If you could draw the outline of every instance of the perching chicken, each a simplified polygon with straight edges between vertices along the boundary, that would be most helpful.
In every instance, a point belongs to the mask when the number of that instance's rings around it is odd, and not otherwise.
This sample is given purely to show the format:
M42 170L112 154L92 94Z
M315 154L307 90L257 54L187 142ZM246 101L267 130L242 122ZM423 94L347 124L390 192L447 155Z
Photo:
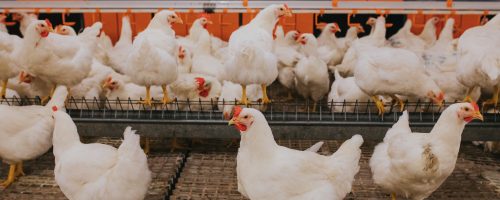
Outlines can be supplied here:
M270 103L267 93L266 87L272 83L278 76L277 61L276 56L272 53L273 43L273 31L278 22L279 18L286 16L291 16L291 11L286 4L282 5L271 5L262 10L247 24L240 27L231 34L227 51L224 57L224 61L226 76L227 80L240 84L242 87L242 98L240 103L248 106L248 101L246 95L246 86L252 84L260 84L263 91L263 97L262 102L265 104Z
M422 31L419 36L425 43L425 48L428 48L433 46L437 39L436 32L436 25L440 20L440 19L436 17L432 17L426 22Z
M344 38L339 38L337 39L337 43L342 52L342 55L346 54L345 53L354 41L358 39L358 34L363 33L365 32L363 27L359 25L355 25L353 26L352 26L348 29L346 34Z
M338 69L341 74L345 76L352 76L354 73L354 69L359 56L360 56L358 51L364 47L368 46L368 47L372 46L379 47L385 46L386 42L385 36L386 32L386 28L385 19L383 16L379 16L376 20L373 30L373 33L367 36L354 41L350 47L345 54L341 64L335 66L333 69ZM373 19L374 18L370 18L367 23L372 23Z
M211 54L211 41L210 36L207 30L203 30L199 32L198 41L193 51L192 66L191 72L197 74L202 74L212 76L216 78L220 81L222 81L225 79L224 66L221 60L218 59Z
M223 81L222 89L220 95L218 99L218 108L223 114L224 119L229 120L232 111L237 102L241 100L242 90L241 86L237 84L233 83L229 81ZM259 85L255 84L247 86L247 97L250 102L255 102L262 98L262 91ZM264 111L267 106L263 104L254 104L252 105L248 105L249 107L258 109Z
M213 23L213 22L209 20L209 16L205 14L203 14L197 19L193 22L189 30L189 34L185 37L178 37L177 40L179 44L179 45L183 46L192 52L194 52L196 49L197 44L199 41L200 36L202 32L207 32L207 29L208 25ZM209 38L210 42L211 38ZM210 47L210 51L212 50Z
M369 95L376 104L380 115L384 113L385 109L383 104L376 95L388 95L399 103L402 112L404 108L404 102L395 95L407 96L421 98L429 98L440 107L444 98L444 94L434 81L425 72L424 65L420 57L408 50L397 48L385 47L379 48L371 46L364 46L358 53L359 57L354 70L354 75L356 83L360 89Z
M456 77L457 75L458 55L453 44L453 34L454 20L453 18L449 18L440 34L439 38L432 47L425 51L423 58L426 66L426 71L446 95L444 101L449 102L462 101L467 92L468 88L461 84ZM471 95L473 101L477 101L481 94L480 88L476 87Z
M127 59L127 66L124 71L131 79L136 84L146 87L146 97L143 103L151 107L152 103L150 92L151 85L161 85L164 95L161 103L166 104L173 101L168 97L167 85L173 82L177 79L177 60L175 55L178 50L178 46L175 37L175 33L172 27L172 23L182 23L182 19L177 16L174 11L164 10L159 12L154 16L145 30L138 34L133 42L133 48Z
M299 44L295 41L299 38L299 33L296 31L289 31L285 36L282 26L278 26L276 29L276 38L274 42L274 52L277 57L278 61L278 80L288 91L288 100L293 100L292 91L295 87L295 74L294 70L296 64L302 56L298 51Z
M313 111L316 111L317 103L319 101L328 93L329 87L329 77L328 68L325 62L319 57L318 46L316 38L311 34L302 34L297 41L301 44L300 51L305 55L300 59L295 68L295 86L299 94L303 96L306 99L312 99L314 103Z
M409 50L413 52L419 56L423 56L422 55L425 49L426 45L425 41L418 36L414 34L411 32L412 22L411 20L407 20L403 27L394 35L387 41L389 41L391 46L395 48L403 48Z
M78 47L74 54L63 51L55 44L48 40L49 33L51 30L51 24L47 21L37 20L28 27L21 48L16 48L14 53L19 65L26 67L28 72L36 77L41 79L53 85L63 85L71 87L81 82L87 76L91 69L93 54L96 44L96 36L100 29L100 25L85 34L85 32L78 36L75 42ZM59 36L62 37L75 37L73 36ZM28 57L31 59L26 59Z
M0 32L0 78L1 84L0 98L4 98L6 95L6 91L9 79L14 77L18 74L20 69L16 61L14 52L16 48L21 48L19 47L22 43L22 39L17 36L8 34L7 32Z
M458 103L450 106L443 111L430 133L412 133L409 124L408 112L406 110L396 123L388 130L382 143L376 146L373 154L370 160L370 165L374 182L385 190L392 193L393 200L398 194L410 199L417 200L421 200L427 197L439 187L453 171L455 166L460 146L462 132L466 124L474 119L483 119L483 118L476 103Z
M169 109L182 110L193 111L206 110L210 110L213 106L219 96L221 92L222 87L219 81L214 77L206 75L200 74L180 74L177 80L169 86L171 92L171 96L179 101L177 104L169 105ZM186 102L189 101L189 104Z
M63 86L58 86L53 97L46 106L12 106L0 105L0 125L1 129L0 134L0 156L4 161L10 165L10 168L7 180L0 185L7 187L14 182L15 178L19 176L24 175L22 162L28 160L34 159L48 151L52 145L52 135L54 127L54 120L52 117L51 107L56 106L64 110L64 104L67 94L67 89Z
M114 47L108 50L107 53L109 57L109 62L112 68L116 71L123 74L127 65L127 59L123 59L128 56L132 49L132 31L129 17L125 15L122 19L122 25L119 39L116 43Z
M129 127L125 128L123 141L118 149L111 146L97 143L85 144L81 143L76 126L69 115L62 111L57 111L60 107L53 107L55 124L53 136L53 151L55 159L55 169L54 167L55 180L61 190L68 199L117 199L132 200L143 199L145 196L151 181L151 172L148 167L147 158L140 146L140 137Z
M15 21L21 22L20 23L19 29L24 38L26 35L26 30L31 23L37 20L38 20L38 16L36 14L23 12L16 12L18 13L13 13L12 18Z
M325 156L309 151L300 151L280 146L275 142L273 135L264 115L256 109L235 107L233 118L228 122L237 128L242 136L238 152L236 169L238 182L238 191L247 198L256 199L292 200L313 199L343 199L351 190L354 177L359 171L359 161L361 154L360 147L364 141L360 135L356 135L342 144L340 148L333 155Z
M457 71L457 79L464 85L469 88L467 93L466 100L471 100L471 93L475 87L479 87L483 89L489 89L493 88L493 97L482 104L484 105L490 105L497 106L500 92L500 81L499 77L500 73L500 50L498 47L500 44L500 40L497 35L500 35L500 15L497 15L484 25L471 28L465 31L458 40L458 51L459 57Z
M338 69L334 71L335 80L332 85L330 92L328 95L328 106L331 111L340 112L351 112L355 111L356 106L353 102L358 102L357 106L357 110L365 110L367 106L366 107L366 102L370 101L370 97L365 93L356 85L354 77L348 77L344 78L339 74ZM343 102L346 102L345 106Z

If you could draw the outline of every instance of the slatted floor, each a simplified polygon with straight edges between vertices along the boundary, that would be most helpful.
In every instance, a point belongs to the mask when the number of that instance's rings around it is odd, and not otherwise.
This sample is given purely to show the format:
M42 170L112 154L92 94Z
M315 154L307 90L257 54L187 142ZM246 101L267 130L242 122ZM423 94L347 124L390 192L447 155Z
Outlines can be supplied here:
M201 143L194 143L189 151L170 153L168 141L152 140L153 151L148 158L149 166L153 173L153 182L146 198L148 200L162 200L167 193L170 199L188 200L205 200L209 199L234 200L246 199L237 192L236 173L236 157L237 147L227 147L229 141L211 140L205 140ZM463 143L454 173L447 180L429 199L471 199L480 200L500 199L500 156L485 153L479 148L468 143ZM35 199L52 200L66 199L59 189L53 178L53 169L54 165L52 151L39 158L25 163L26 176L22 177L7 189L0 192L0 199L13 200ZM386 200L390 197L373 184L368 162L376 143L368 141L363 146L363 155L360 162L361 169L355 180L353 191L346 199L382 199ZM304 140L278 140L279 144L297 149L306 149L318 141ZM327 141L319 152L323 154L330 154L338 148L342 141ZM102 138L98 139L93 138L84 140L88 142L98 142L118 146L121 141L117 139ZM0 175L3 179L7 173L7 165L3 164L0 169Z

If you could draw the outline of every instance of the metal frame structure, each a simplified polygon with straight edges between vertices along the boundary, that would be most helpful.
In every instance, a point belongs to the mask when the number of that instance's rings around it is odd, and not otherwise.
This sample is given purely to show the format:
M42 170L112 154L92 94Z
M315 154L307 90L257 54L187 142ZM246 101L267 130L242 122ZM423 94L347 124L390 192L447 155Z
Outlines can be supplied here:
M321 11L323 13L350 13L354 11L360 14L386 13L403 14L448 14L452 12L455 14L483 14L486 12L493 14L500 12L500 3L489 1L453 1L449 0L445 1L340 1L336 0L328 1L248 1L195 1L191 0L183 1L179 0L159 1L140 1L134 0L128 1L118 0L114 1L106 0L102 1L92 0L85 1L81 0L63 1L41 1L27 0L19 1L10 0L4 1L0 4L0 12L13 12L23 10L25 11L34 10L42 12L56 12L61 13L70 11L75 12L155 12L161 9L172 9L182 12L208 9L218 12L248 12L253 9L261 9L271 4L285 3L297 13L308 13Z
M151 107L146 107L137 100L118 100L78 99L70 98L67 102L67 111L76 123L80 134L86 136L106 136L121 137L122 133L126 126L131 126L143 135L151 137L207 138L239 138L239 133L233 128L227 126L227 121L216 107L222 105L234 105L236 101L177 101L167 105L155 104ZM264 113L274 133L276 138L299 139L346 139L355 134L361 134L367 140L381 140L388 129L398 120L400 113L397 106L387 105L388 111L385 115L379 116L373 102L324 102L319 104L317 111L313 113L310 102L276 102L268 105ZM429 132L438 119L443 108L439 108L431 103L421 102L407 102L405 109L410 112L410 124L415 132ZM484 113L485 122L471 122L465 129L462 137L464 141L487 140L500 140L500 113L496 111L492 113ZM0 100L0 104L17 105L40 105L40 99L26 99L13 98ZM335 112L328 108L336 105L343 111ZM354 107L353 111L345 111L346 106ZM262 107L256 101L251 107Z

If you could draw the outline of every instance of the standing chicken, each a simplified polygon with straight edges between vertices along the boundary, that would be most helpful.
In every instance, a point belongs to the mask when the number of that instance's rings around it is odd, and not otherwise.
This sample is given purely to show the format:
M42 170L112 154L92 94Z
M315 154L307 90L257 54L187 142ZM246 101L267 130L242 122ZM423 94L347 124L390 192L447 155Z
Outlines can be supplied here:
M13 53L22 43L22 39L15 35L11 35L6 32L0 32L0 80L2 83L1 87L0 98L4 98L6 94L7 85L9 79L15 77L19 72L19 68L16 62L15 57Z
M203 74L215 77L220 81L224 81L224 66L221 61L215 57L211 53L211 41L210 36L207 30L202 30L199 34L198 42L196 43L196 47L193 52L192 65L191 73Z
M273 31L279 19L284 16L291 16L291 11L286 4L282 5L271 5L259 12L257 15L249 24L242 26L234 32L232 34L229 40L229 44L227 54L224 59L226 75L226 79L239 84L242 86L242 96L241 103L247 106L248 102L246 95L246 86L252 84L260 84L263 92L263 97L262 102L266 104L271 102L267 95L266 87L274 81L278 77L277 61L276 56L272 53L273 39Z
M354 70L354 75L356 83L364 92L371 96L377 107L381 116L385 111L383 103L376 95L390 95L392 99L398 102L402 111L404 108L404 102L395 95L400 95L421 98L429 98L440 107L444 98L444 94L434 81L426 74L423 63L420 58L414 53L408 50L396 48L384 47L380 48L367 46L357 53L359 57Z
M497 15L488 22L485 25L471 28L465 31L459 39L458 42L458 49L459 57L457 71L457 79L464 85L469 88L466 99L467 100L471 100L471 93L475 87L479 87L483 89L493 89L493 97L482 104L485 105L491 104L495 107L497 106L500 92L500 81L499 77L500 73L500 50L498 47L500 44L500 38L497 37L500 35L500 15Z
M143 103L150 106L152 105L152 101L150 93L150 87L153 85L161 85L164 93L162 103L166 104L172 101L168 96L167 89L167 85L175 81L178 73L177 68L177 60L175 56L178 46L175 37L175 33L172 27L172 23L182 23L182 20L172 11L164 10L157 13L150 22L147 28L137 36L133 42L133 48L127 59L128 65L124 71L131 79L135 84L146 86L146 98Z
M296 31L289 31L285 36L282 26L278 26L276 30L276 38L274 44L274 52L277 57L278 61L278 70L279 74L278 76L278 80L288 91L288 100L293 100L292 91L295 87L295 75L294 70L296 64L302 56L298 51L298 43L296 42L300 34Z
M339 64L342 60L343 56L343 52L339 44L339 42L335 34L341 31L337 23L328 23L323 29L320 35L317 39L318 46L317 50L318 54L323 61L328 65L335 65Z
M436 32L436 25L440 20L440 19L436 17L432 17L426 22L422 31L419 36L425 43L425 48L429 48L429 47L433 46L437 39Z
M129 17L125 15L122 19L122 25L119 39L116 43L115 46L108 50L107 53L109 57L109 61L112 68L116 71L120 73L124 73L127 65L127 59L125 59L130 53L132 49L132 30Z
M0 156L4 162L10 164L10 168L7 180L0 185L7 187L12 184L17 176L24 175L22 162L36 158L42 155L50 149L52 145L52 135L54 127L54 121L51 109L54 105L64 110L64 104L67 94L67 89L63 86L59 86L56 90L53 97L46 106L14 106L0 105L0 116L2 120L0 120Z
M450 106L444 110L436 123L430 133L412 133L409 124L408 112L406 110L396 123L388 130L382 143L376 146L372 157L369 162L373 176L374 182L386 190L392 193L393 200L399 194L411 199L417 200L421 200L427 197L439 187L453 171L455 166L460 146L462 132L466 124L474 119L484 120L476 103L458 103Z
M129 126L125 129L123 142L118 149L107 145L97 143L87 144L81 143L76 126L69 115L62 111L57 111L59 107L53 107L54 113L55 124L53 136L53 151L55 159L55 167L54 169L55 179L61 190L68 199L117 199L132 200L143 199L145 196L151 181L151 172L148 167L147 158L140 146L140 137Z
M423 53L426 47L426 42L418 36L412 33L411 30L412 26L412 22L411 20L407 20L403 27L394 35L389 39L389 41L392 47L399 48L403 48L411 51L415 53L420 57Z
M328 68L325 62L319 57L318 46L316 38L311 34L303 34L299 37L298 42L302 44L300 50L305 56L300 59L296 66L295 71L295 85L298 92L300 94L307 99L311 98L314 102L313 111L314 113L316 111L317 103L320 100L328 93L329 87L329 77Z
M288 200L311 199L343 199L351 190L354 177L359 172L359 161L361 154L360 146L363 142L362 136L356 135L342 144L338 150L332 156L323 156L313 152L293 150L279 145L274 140L272 131L263 114L256 109L235 107L233 118L228 122L237 128L242 136L237 157L237 167L238 191L249 199L265 199Z
M196 50L196 44L198 43L200 36L202 32L207 32L206 28L207 29L208 25L213 23L213 22L209 20L209 16L205 14L203 14L200 18L196 19L192 24L189 30L189 34L185 37L181 37L177 39L178 43L186 48L192 52Z

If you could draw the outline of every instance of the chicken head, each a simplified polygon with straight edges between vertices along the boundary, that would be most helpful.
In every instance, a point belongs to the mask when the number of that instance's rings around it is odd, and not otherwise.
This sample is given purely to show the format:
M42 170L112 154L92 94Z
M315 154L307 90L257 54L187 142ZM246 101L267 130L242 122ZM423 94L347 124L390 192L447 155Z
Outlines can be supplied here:
M47 20L39 20L35 22L35 29L38 34L43 38L47 37L51 31L52 33L53 31L52 25L50 21L46 19Z
M35 77L28 73L24 71L21 71L18 78L19 78L19 83L26 83L30 84L33 80Z
M442 92L436 92L430 91L427 93L427 97L431 99L433 102L434 103L440 107L443 105L444 97L444 93Z
M203 28L207 29L207 28L209 24L213 24L213 22L208 19L210 19L209 15L208 15L204 13L201 15L200 22Z
M102 88L106 88L112 91L113 90L117 89L119 87L119 83L110 76L108 76L104 81L103 86L102 84Z
M198 88L197 86L198 94L202 97L206 97L208 96L211 89L211 83L207 81L204 78L200 77L196 77L195 80L196 84L197 82Z
M246 131L253 123L254 121L254 117L250 114L246 113L242 113L242 108L238 106L235 106L233 112L233 117L228 123L228 125L235 125L236 129L242 132Z
M292 16L292 12L290 8L289 8L287 4L285 4L277 6L277 8L275 8L275 15L277 18L284 17L290 17Z
M477 119L483 121L483 117L482 114L481 114L478 106L477 103L473 102L469 103L463 103L462 107L461 105L457 112L458 117L468 123L474 119Z

